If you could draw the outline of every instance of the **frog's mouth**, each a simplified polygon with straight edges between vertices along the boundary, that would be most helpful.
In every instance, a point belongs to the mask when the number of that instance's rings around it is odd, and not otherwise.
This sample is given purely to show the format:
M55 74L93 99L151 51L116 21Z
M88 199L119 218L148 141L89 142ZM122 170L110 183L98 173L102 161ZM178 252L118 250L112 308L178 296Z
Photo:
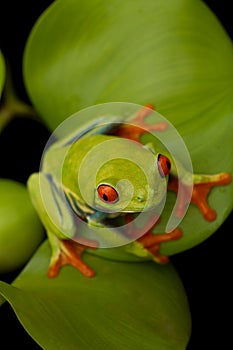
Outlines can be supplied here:
M116 217L120 215L131 214L136 214L144 212L154 211L158 211L158 209L160 206L160 204L153 205L145 203L139 205L135 205L132 207L128 205L115 206L114 205L110 206L105 206L105 205L101 203L101 204L96 203L94 207L95 210L106 213L108 217Z
M158 205L153 205L155 206L142 206L134 207L133 209L129 208L126 208L120 211L121 214L132 214L136 213L147 212L152 211L157 209Z

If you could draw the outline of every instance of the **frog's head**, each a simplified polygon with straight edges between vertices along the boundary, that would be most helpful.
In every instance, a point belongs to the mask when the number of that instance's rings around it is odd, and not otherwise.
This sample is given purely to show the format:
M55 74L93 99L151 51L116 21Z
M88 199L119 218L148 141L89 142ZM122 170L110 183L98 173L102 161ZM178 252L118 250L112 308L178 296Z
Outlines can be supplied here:
M96 177L96 185L94 197L94 207L102 211L122 213L133 212L137 213L146 210L151 209L159 205L165 197L167 189L167 176L170 170L170 162L168 158L160 154L154 154L147 149L141 147L141 150L135 154L135 161L123 158L108 160L99 170Z
M165 198L167 190L167 178L170 168L170 161L164 156L156 153L152 147L148 145L144 146L136 142L126 139L103 135L95 135L75 143L70 149L66 157L63 168L63 186L79 201L88 206L93 208L98 211L109 213L122 213L133 212L138 213L144 210L151 209L158 206Z

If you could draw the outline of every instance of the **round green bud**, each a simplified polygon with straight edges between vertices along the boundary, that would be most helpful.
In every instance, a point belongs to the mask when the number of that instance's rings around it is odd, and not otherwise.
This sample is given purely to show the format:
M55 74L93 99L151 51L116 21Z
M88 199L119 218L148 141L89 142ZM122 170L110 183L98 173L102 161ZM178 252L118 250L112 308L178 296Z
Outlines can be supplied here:
M5 273L13 271L20 268L27 262L44 238L44 230L35 210L32 205L26 186L13 180L5 179L0 179L0 273Z

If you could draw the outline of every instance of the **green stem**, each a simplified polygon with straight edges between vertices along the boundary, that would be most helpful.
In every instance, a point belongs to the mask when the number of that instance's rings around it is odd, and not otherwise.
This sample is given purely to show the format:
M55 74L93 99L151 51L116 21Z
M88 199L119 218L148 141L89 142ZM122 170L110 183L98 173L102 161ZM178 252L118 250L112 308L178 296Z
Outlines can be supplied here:
M0 134L5 127L11 120L13 117L8 109L6 105L2 105L4 106L1 106L0 111Z
M5 86L4 87L2 99L0 107L0 134L2 131L13 118L18 117L23 117L27 118L27 117L38 120L39 119L37 114L32 106L31 106L19 99L15 92L12 81L11 75L9 69L9 67L7 67Z

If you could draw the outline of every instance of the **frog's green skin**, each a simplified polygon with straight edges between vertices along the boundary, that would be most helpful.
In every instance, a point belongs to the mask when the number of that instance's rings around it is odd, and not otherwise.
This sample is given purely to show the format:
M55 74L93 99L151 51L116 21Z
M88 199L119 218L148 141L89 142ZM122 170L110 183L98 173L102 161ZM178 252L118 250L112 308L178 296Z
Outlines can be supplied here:
M158 158L159 150L155 150L151 145L142 145L133 141L109 135L110 124L98 126L102 119L96 121L75 132L64 139L56 142L45 151L41 173L32 174L27 182L32 201L45 227L52 249L52 256L48 275L52 277L56 276L61 265L70 264L76 267L86 276L94 276L94 271L83 263L80 256L85 247L67 239L66 232L69 232L69 238L73 237L77 232L70 208L90 225L105 226L105 220L114 218L118 215L125 215L129 213L139 213L145 209L156 208L163 200L167 187L167 178L162 178L158 168ZM119 198L115 203L106 203L98 197L97 189L100 184L107 184L118 190ZM114 142L114 149L119 151L120 159L114 156L98 168L95 185L88 180L91 173L96 172L96 162L100 162L101 154L106 160L113 150L107 147L97 148L104 142ZM153 252L144 248L143 242L136 241L127 245L126 249L139 256L159 260ZM87 181L82 182L82 189L77 178L86 156L93 150L88 166L89 174L85 174ZM129 192L128 182L119 182L122 178L128 180L134 187L133 195ZM135 164L131 159L127 159L127 154L135 154ZM196 180L206 182L209 178L201 176ZM176 176L175 171L176 167L172 164L170 173ZM184 180L189 177L183 169L181 175ZM174 239L179 238L179 234L170 237ZM142 169L147 169L147 178ZM95 150L100 151L95 157ZM46 205L44 204L44 194L46 198ZM128 199L131 194L132 198L128 203ZM124 149L126 154L123 158ZM66 199L69 204L67 208ZM43 189L43 196L40 194ZM141 167L136 165L140 163Z

